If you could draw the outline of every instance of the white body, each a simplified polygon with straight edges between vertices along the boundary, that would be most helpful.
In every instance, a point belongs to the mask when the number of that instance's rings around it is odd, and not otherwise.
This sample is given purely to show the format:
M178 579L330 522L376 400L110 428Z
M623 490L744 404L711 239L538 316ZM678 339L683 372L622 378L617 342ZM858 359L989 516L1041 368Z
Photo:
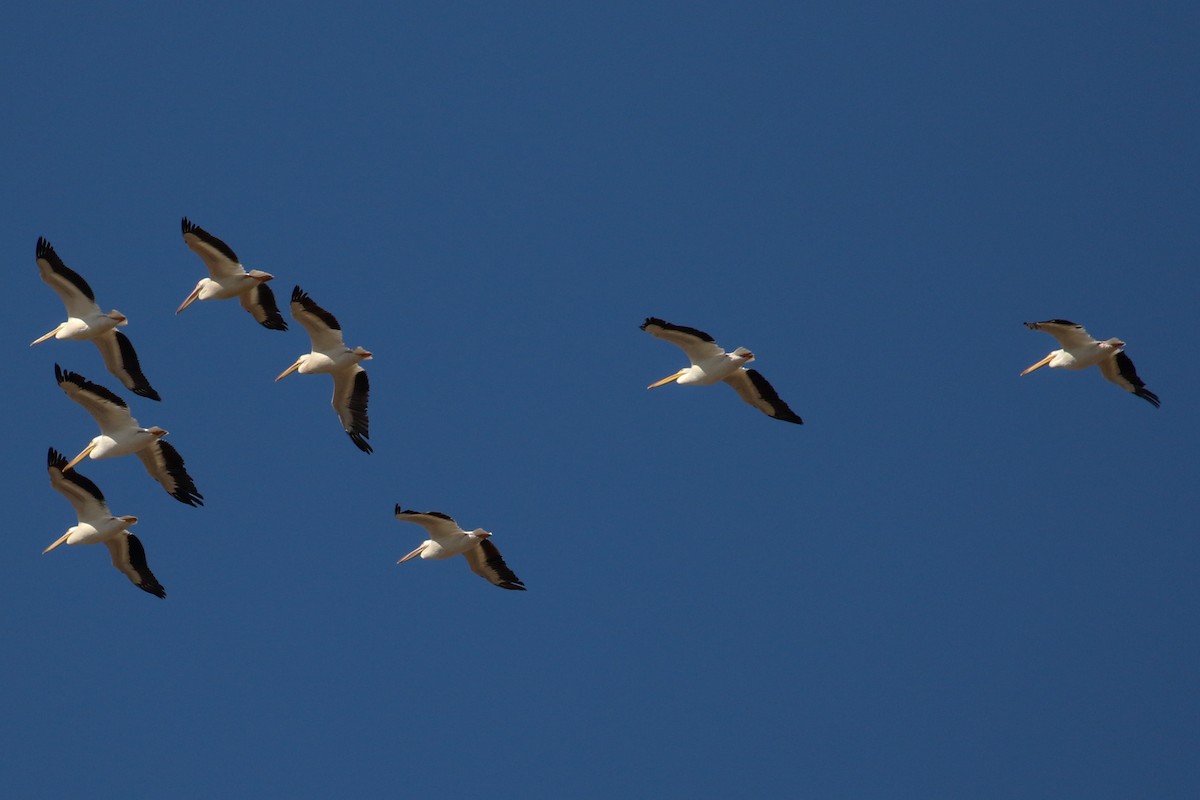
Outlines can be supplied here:
M137 538L127 531L138 520L133 516L112 516L103 495L95 484L76 472L63 472L67 460L51 447L48 453L48 471L52 487L66 497L76 511L78 523L44 550L42 554L49 553L63 544L72 545L106 544L113 566L142 590L161 598L166 594L147 564L143 547Z
M361 347L349 348L345 345L340 325L334 316L314 302L300 287L296 286L293 291L290 307L292 315L307 331L311 340L311 352L301 356L274 380L278 381L295 371L304 374L331 374L334 382L331 404L355 446L368 454L373 451L367 440L369 433L367 406L369 384L366 372L359 362L373 358L371 353Z
M802 419L790 409L766 379L755 370L746 370L745 365L755 360L753 353L742 346L729 353L716 344L709 334L694 328L674 325L658 318L647 318L640 328L658 338L680 347L688 357L692 365L647 386L652 389L674 382L683 385L710 385L723 382L731 386L744 401L772 418L802 425Z
M494 544L489 541L491 533L480 528L470 531L462 530L453 519L440 512L419 512L402 509L398 504L394 510L398 520L419 524L426 529L430 538L399 560L398 564L419 556L422 560L445 560L461 554L465 557L471 570L498 587L511 590L525 590L523 583L507 565Z

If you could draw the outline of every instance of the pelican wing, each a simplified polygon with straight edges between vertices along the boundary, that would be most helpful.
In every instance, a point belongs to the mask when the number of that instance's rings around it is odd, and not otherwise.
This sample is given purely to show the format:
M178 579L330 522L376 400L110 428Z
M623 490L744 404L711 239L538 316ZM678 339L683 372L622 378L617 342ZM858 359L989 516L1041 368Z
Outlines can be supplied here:
M507 565L503 559L497 547L488 539L481 539L477 546L469 549L463 553L472 571L481 576L493 584L502 588L512 590L527 590L523 583Z
M336 318L313 301L310 296L299 287L295 286L292 293L290 306L292 315L305 329L311 337L313 351L323 351L340 350L345 347L341 328Z
M149 474L164 487L169 494L180 502L194 507L203 505L203 498L185 468L184 460L172 445L158 438L153 444L138 451L137 454Z
M264 282L256 282L249 292L239 295L239 301L242 307L252 315L256 321L268 329L277 330L287 330L287 324L279 311L272 289Z
M148 566L144 549L140 541L135 535L126 532L105 542L110 554L113 566L127 577L137 587L159 598L166 598L166 592Z
M137 421L133 419L125 401L106 388L90 381L75 373L64 370L55 363L55 373L57 382L67 395L82 406L97 422L103 434L137 425Z
M236 254L226 243L188 220L185 216L182 220L182 233L186 245L203 260L212 279L230 278L245 272Z
M1113 358L1100 361L1099 367L1103 376L1123 389L1145 399L1157 408L1161 405L1158 396L1145 388L1145 384L1139 377L1132 361L1123 351L1117 351Z
M722 355L725 351L715 343L714 339L708 334L695 328L674 325L659 318L647 318L639 328L658 338L676 345L682 349L693 364Z
M745 402L758 409L772 418L797 424L803 424L803 420L788 407L768 381L756 370L743 368L723 380L729 384Z
M1096 342L1081 325L1067 320L1055 319L1041 322L1028 322L1024 323L1026 327L1051 334L1059 343L1064 350L1069 350L1084 347Z
M112 516L101 491L94 482L74 470L64 473L63 469L69 460L53 448L48 451L48 470L51 486L70 502L76 513L80 523L106 519Z
M434 511L428 512L419 512L412 510L404 510L398 503L395 507L395 515L398 520L418 524L425 528L432 539L442 539L465 534L452 518L443 513Z
M135 394L158 402L160 397L150 384L141 369L137 355L129 339L122 333L114 329L92 339L100 351L108 371L119 379L123 385Z
M42 280L51 287L63 302L70 317L84 318L90 314L99 312L92 289L80 275L66 266L48 241L39 237L36 248L36 260Z
M344 369L333 374L334 384L332 404L346 432L359 449L369 454L373 451L367 440L369 436L369 423L367 407L369 388L367 372L357 363L352 369Z

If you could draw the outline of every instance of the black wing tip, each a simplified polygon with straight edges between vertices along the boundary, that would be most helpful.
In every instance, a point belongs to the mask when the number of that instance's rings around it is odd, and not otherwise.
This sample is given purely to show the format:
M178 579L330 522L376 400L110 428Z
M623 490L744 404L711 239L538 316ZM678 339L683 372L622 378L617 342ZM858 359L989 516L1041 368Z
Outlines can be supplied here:
M715 339L708 333L692 327L673 324L656 317L647 317L639 328L644 331L651 325L657 326L667 331L673 331L688 335L693 336L704 342L715 343Z
M752 383L758 390L764 400L771 406L774 413L766 413L770 418L795 424L803 424L802 418L789 408L786 402L782 400L772 385L755 369L747 368L746 372Z
M1135 391L1136 396L1140 397L1152 404L1155 408L1159 408L1161 404L1159 398L1156 394L1146 389L1142 388Z
M1028 328L1034 330L1038 330L1040 325L1047 324L1053 324L1077 327L1082 327L1080 324L1072 321L1057 318L1038 322L1028 322L1022 323Z
M510 590L527 591L526 587L521 582L503 581L503 582L492 584L504 589Z
M357 448L367 454L373 454L373 449L364 435L356 432L347 432L348 435Z
M151 386L139 386L131 389L132 392L137 395L153 401L162 401L160 396Z
M47 464L48 468L56 468L60 470L68 463L68 459L62 454L54 448L49 447L47 457Z
M287 331L288 327L286 321L281 318L283 317L265 319L260 323L263 327L272 330Z
M182 234L195 233L203 230L197 225L190 221L188 217L183 216L181 222Z
M303 291L299 285L295 285L292 291L291 298L291 302L302 302L307 299L311 299L306 292Z
M36 258L39 259L51 257L55 255L55 250L49 241L43 237L39 236L37 240L36 251Z

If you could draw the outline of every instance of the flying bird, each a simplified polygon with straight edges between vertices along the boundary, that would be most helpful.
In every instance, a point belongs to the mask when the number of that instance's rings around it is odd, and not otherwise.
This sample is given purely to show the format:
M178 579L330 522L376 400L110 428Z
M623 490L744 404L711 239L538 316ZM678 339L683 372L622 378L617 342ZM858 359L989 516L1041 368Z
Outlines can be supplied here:
M681 347L692 364L648 386L651 389L673 382L683 385L710 385L722 381L731 386L744 401L772 418L801 425L804 421L788 407L768 381L755 369L746 369L743 365L756 359L752 352L742 346L729 353L717 345L711 335L694 328L675 325L650 316L639 328L658 338Z
M95 483L75 471L64 471L68 460L51 447L48 452L48 470L51 486L65 497L75 509L79 522L44 550L44 555L64 544L72 545L104 543L108 548L113 566L139 588L160 598L166 598L166 592L149 568L143 547L138 538L126 530L138 521L136 516L113 517L107 505L104 496Z
M61 468L64 473L85 458L102 459L136 453L149 474L174 498L191 506L203 505L203 498L185 468L184 460L174 448L161 438L169 433L160 427L142 428L132 416L125 402L109 390L55 364L55 374L58 384L69 397L81 405L99 424L101 432L74 458Z
M246 271L232 249L224 242L188 220L185 216L182 220L183 238L188 247L204 261L210 277L201 279L175 313L180 313L197 299L203 301L238 297L240 304L264 327L274 330L287 330L287 325L279 311L272 291L266 283L274 278L271 274L258 270Z
M335 317L314 302L309 295L296 286L291 297L291 314L307 331L312 341L312 352L300 357L274 380L278 381L295 371L301 374L328 373L333 375L334 387L331 403L340 420L345 431L360 450L368 454L373 451L367 440L369 435L367 410L369 387L367 372L358 363L371 358L373 354L359 346L349 350L344 343L341 328Z
M395 515L398 520L418 524L425 528L431 538L424 541L415 549L399 560L398 564L419 556L423 559L447 559L459 554L464 555L471 570L495 585L505 589L525 591L526 587L504 561L498 549L490 540L491 533L478 528L470 532L461 529L451 517L439 512L419 512L411 510L403 510L398 503L395 507Z
M1144 399L1157 408L1161 405L1158 396L1145 388L1145 384L1139 377L1132 362L1122 349L1126 343L1114 337L1103 342L1093 339L1081 325L1067 320L1055 319L1039 322L1025 322L1026 327L1051 334L1063 348L1051 352L1041 360L1022 371L1022 377L1044 366L1074 370L1080 370L1096 364L1105 378L1123 389Z
M36 260L42 280L53 289L65 305L68 319L49 332L31 342L31 347L52 338L92 341L98 347L108 371L118 378L124 386L139 396L158 401L160 397L143 374L135 351L129 339L115 328L128 324L127 317L115 309L107 313L102 312L96 302L93 290L79 274L65 265L52 246L45 238L39 237L36 248Z

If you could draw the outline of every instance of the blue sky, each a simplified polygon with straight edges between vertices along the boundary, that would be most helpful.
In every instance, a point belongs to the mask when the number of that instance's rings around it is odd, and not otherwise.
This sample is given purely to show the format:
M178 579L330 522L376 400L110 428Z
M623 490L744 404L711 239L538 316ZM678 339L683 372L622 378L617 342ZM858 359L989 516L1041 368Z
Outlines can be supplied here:
M11 368L3 487L10 547L4 570L3 790L7 796L166 796L729 797L1194 797L1200 789L1196 492L1200 382L1185 337L1196 323L1198 11L1192 3L602 3L353 3L316 7L220 2L183 7L47 3L10 9L0 31L7 205L0 232L11 284L2 336ZM47 446L74 454L96 433L92 421L54 385L54 362L119 390L90 344L27 344L64 318L33 262L38 235L90 281L102 306L119 309L162 403L129 398L140 423L166 427L207 501L201 510L175 503L129 458L82 465L118 514L131 514L168 600L132 589L97 547L38 553L75 521L44 473ZM341 320L348 344L370 349L372 456L358 452L336 424L324 375L271 380L309 347L302 330L264 331L231 301L175 310L204 271L179 235L183 215L225 240L285 298L297 283ZM643 387L683 365L680 351L637 330L646 315L710 331L725 347L750 346L760 369L807 424L771 422L724 388ZM488 529L529 592L500 592L456 562L396 562L424 533L391 517L396 502ZM1076 319L1098 337L1120 336L1162 409L1114 389L1095 372L1017 374L1057 345L1023 320Z

